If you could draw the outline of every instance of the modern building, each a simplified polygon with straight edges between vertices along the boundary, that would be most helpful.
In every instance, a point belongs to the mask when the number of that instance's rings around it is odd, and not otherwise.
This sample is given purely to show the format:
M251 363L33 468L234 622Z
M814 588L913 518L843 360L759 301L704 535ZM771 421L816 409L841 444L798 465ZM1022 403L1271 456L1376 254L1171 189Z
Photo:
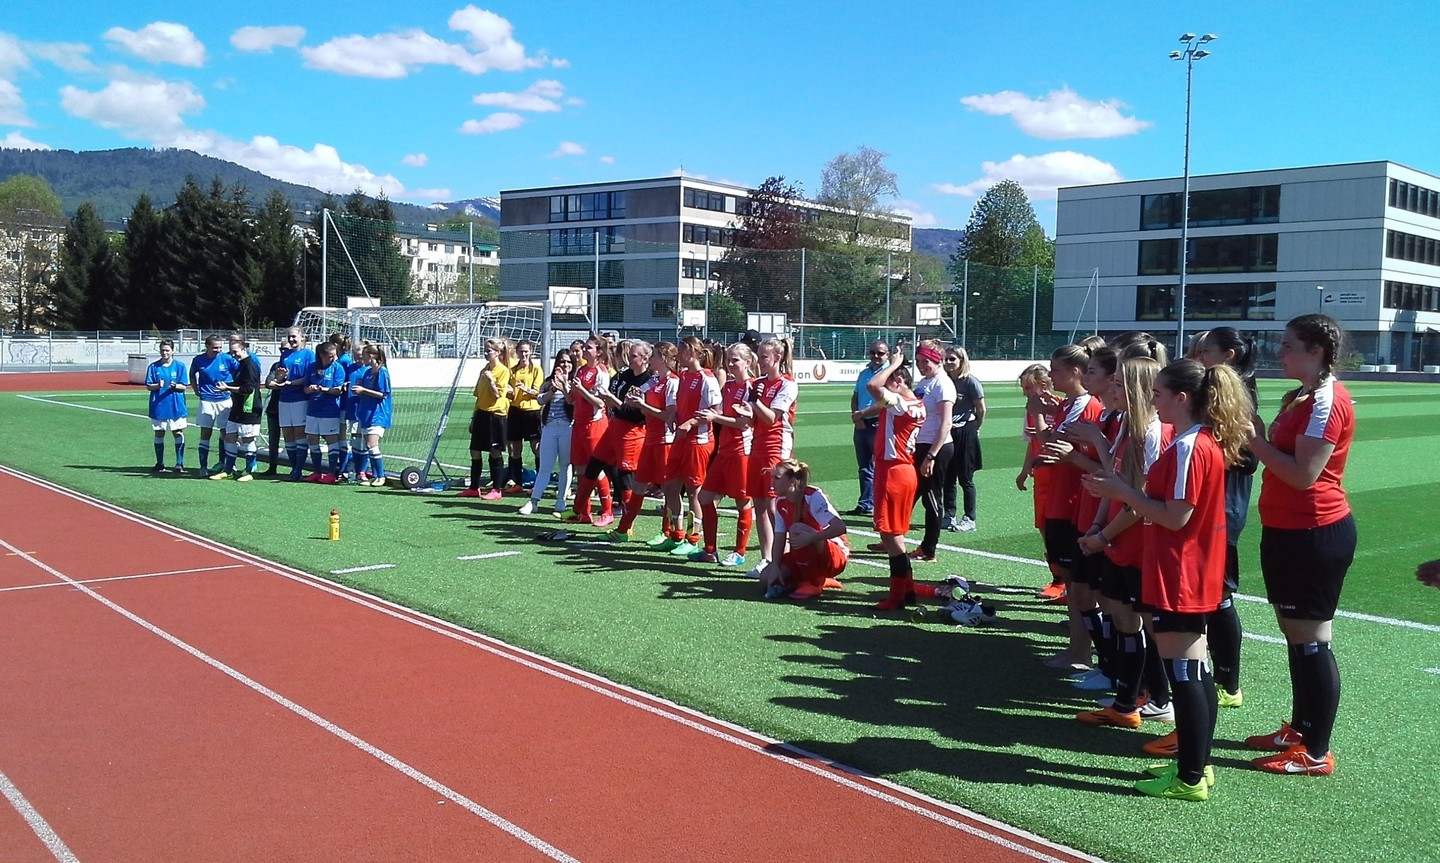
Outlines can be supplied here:
M1387 161L1196 176L1191 178L1184 319L1186 334L1225 324L1254 334L1271 350L1289 318L1308 312L1323 312L1338 320L1348 333L1352 350L1370 364L1393 364L1403 371L1440 363L1440 178ZM1141 329L1174 338L1178 317L1182 177L1060 188L1057 207L1054 325L1057 330L1114 332Z
M551 288L598 289L598 327L637 331L674 331L682 309L698 306L708 287L719 285L720 261L735 241L737 229L748 210L750 188L682 176L502 191L500 297L511 301L545 300ZM912 230L908 217L886 216L866 220L866 227L880 226L861 240L897 252L909 252ZM815 221L821 213L841 211L808 202L804 209Z

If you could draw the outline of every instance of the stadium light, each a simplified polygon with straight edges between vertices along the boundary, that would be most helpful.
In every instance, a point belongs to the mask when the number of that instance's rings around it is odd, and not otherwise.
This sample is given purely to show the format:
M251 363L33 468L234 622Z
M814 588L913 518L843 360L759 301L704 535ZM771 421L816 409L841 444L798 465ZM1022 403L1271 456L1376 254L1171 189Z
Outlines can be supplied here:
M1186 46L1183 50L1169 52L1171 60L1184 60L1187 68L1186 87L1186 110L1184 148L1181 236L1181 245L1179 266L1178 319L1175 356L1184 356L1186 346L1185 331L1186 290L1188 263L1188 226L1190 175L1190 153L1193 65L1195 61L1210 55L1210 51L1200 50L1198 46L1214 41L1219 37L1209 33L1197 39L1194 33L1185 33L1178 40Z

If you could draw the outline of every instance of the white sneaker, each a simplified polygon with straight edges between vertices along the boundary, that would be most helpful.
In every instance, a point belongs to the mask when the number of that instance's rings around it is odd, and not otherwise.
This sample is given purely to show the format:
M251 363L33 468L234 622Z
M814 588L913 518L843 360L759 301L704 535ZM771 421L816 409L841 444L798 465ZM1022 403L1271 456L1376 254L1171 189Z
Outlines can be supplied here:
M1104 691L1112 688L1112 682L1104 673L1097 669L1093 669L1092 673L1075 681L1072 685L1076 688L1085 691Z
M770 561L762 558L756 566L749 570L746 574L747 577L758 580L762 579L766 568L770 565Z
M719 561L721 566L732 567L744 565L745 561L745 556L737 552L732 551Z
M527 500L527 502L517 509L520 515L529 515L534 513L535 509L535 502L532 500Z
M1168 703L1162 706L1148 702L1138 708L1142 719L1156 721L1173 723L1175 719L1173 703Z
M956 526L955 530L959 532L973 532L977 530L977 526L975 521L968 517L963 517Z

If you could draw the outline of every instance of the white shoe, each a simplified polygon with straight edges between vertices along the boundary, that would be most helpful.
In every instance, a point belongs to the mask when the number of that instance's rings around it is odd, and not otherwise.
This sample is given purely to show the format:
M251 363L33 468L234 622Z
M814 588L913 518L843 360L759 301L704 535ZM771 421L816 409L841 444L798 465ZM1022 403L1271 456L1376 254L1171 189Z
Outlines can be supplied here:
M1168 703L1162 706L1148 702L1140 706L1139 711L1141 718L1147 720L1174 723L1175 715L1173 703Z
M534 513L535 509L535 503L533 500L529 500L518 509L518 513L522 515L529 515Z
M968 517L963 517L956 526L955 530L959 532L973 532L977 530L977 526L975 521Z
M1092 669L1091 673L1075 681L1072 685L1076 688L1085 691L1104 691L1112 688L1112 683L1108 677L1098 669Z
M735 567L745 564L745 556L737 552L732 551L720 560L720 565L728 567Z
M766 568L770 565L770 561L762 558L756 566L749 570L746 574L747 577L758 580L762 579Z

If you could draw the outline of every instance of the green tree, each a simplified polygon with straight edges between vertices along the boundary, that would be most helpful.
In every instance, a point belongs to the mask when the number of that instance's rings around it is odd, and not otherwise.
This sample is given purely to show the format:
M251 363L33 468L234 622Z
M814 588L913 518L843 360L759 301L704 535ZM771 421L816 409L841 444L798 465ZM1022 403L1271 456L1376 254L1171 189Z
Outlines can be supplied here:
M11 216L20 211L27 211L53 217L61 217L63 213L62 203L49 184L43 177L23 174L19 174L0 182L0 217Z
M495 245L499 245L499 224L493 219L483 216L464 213L455 213L439 225L440 230L455 233L467 233L472 225L474 226L474 239L476 243L481 243Z
M166 328L203 326L206 301L205 293L211 289L207 276L207 244L211 238L208 222L208 206L205 194L194 177L189 176L178 192L163 221L159 275L163 285L163 297L167 304L155 308L152 315Z
M175 304L170 287L163 274L165 239L164 214L155 209L149 196L142 193L132 207L119 250L119 277L124 285L128 313L125 327L137 329L158 329L162 323L168 328L176 325L166 310L174 309Z
M384 197L369 199L358 188L340 205L328 194L312 220L313 236L308 239L308 255L312 287L321 285L321 260L327 260L324 283L325 301L332 306L343 306L347 296L378 298L383 305L400 305L412 303L414 299L409 260L401 253L397 240L395 218L389 201ZM310 299L312 303L320 301L319 293L312 288ZM324 212L330 210L330 218L326 220Z
M957 262L964 261L1002 267L1032 267L1053 268L1053 245L1046 237L1024 190L1016 181L1006 179L991 187L976 204L952 260L952 270Z
M807 258L806 299L807 317L815 321L840 324L865 324L884 319L887 271L894 276L903 262L888 257L886 251L857 244L830 243ZM899 320L894 314L894 300L898 299L898 293L892 297L892 319Z
M766 179L748 198L747 208L736 225L735 241L713 268L720 276L721 292L736 301L743 310L783 312L798 319L801 260L801 249L812 243L807 227L802 190L798 184L787 182L784 176L773 176Z
M275 326L289 325L304 300L298 278L302 244L294 229L294 214L285 196L278 190L272 190L256 218L256 262L258 269L258 300L255 317L257 324Z
M821 222L834 229L853 244L865 231L864 216L888 211L881 203L882 198L899 196L896 175L884 165L889 155L866 146L862 146L853 152L839 154L830 160L823 169L818 202L842 210L846 216L840 219L826 219Z
M124 313L114 254L103 224L93 206L87 202L80 205L74 218L70 220L60 245L60 265L50 302L51 318L47 323L54 329L87 330L115 329L122 323Z

